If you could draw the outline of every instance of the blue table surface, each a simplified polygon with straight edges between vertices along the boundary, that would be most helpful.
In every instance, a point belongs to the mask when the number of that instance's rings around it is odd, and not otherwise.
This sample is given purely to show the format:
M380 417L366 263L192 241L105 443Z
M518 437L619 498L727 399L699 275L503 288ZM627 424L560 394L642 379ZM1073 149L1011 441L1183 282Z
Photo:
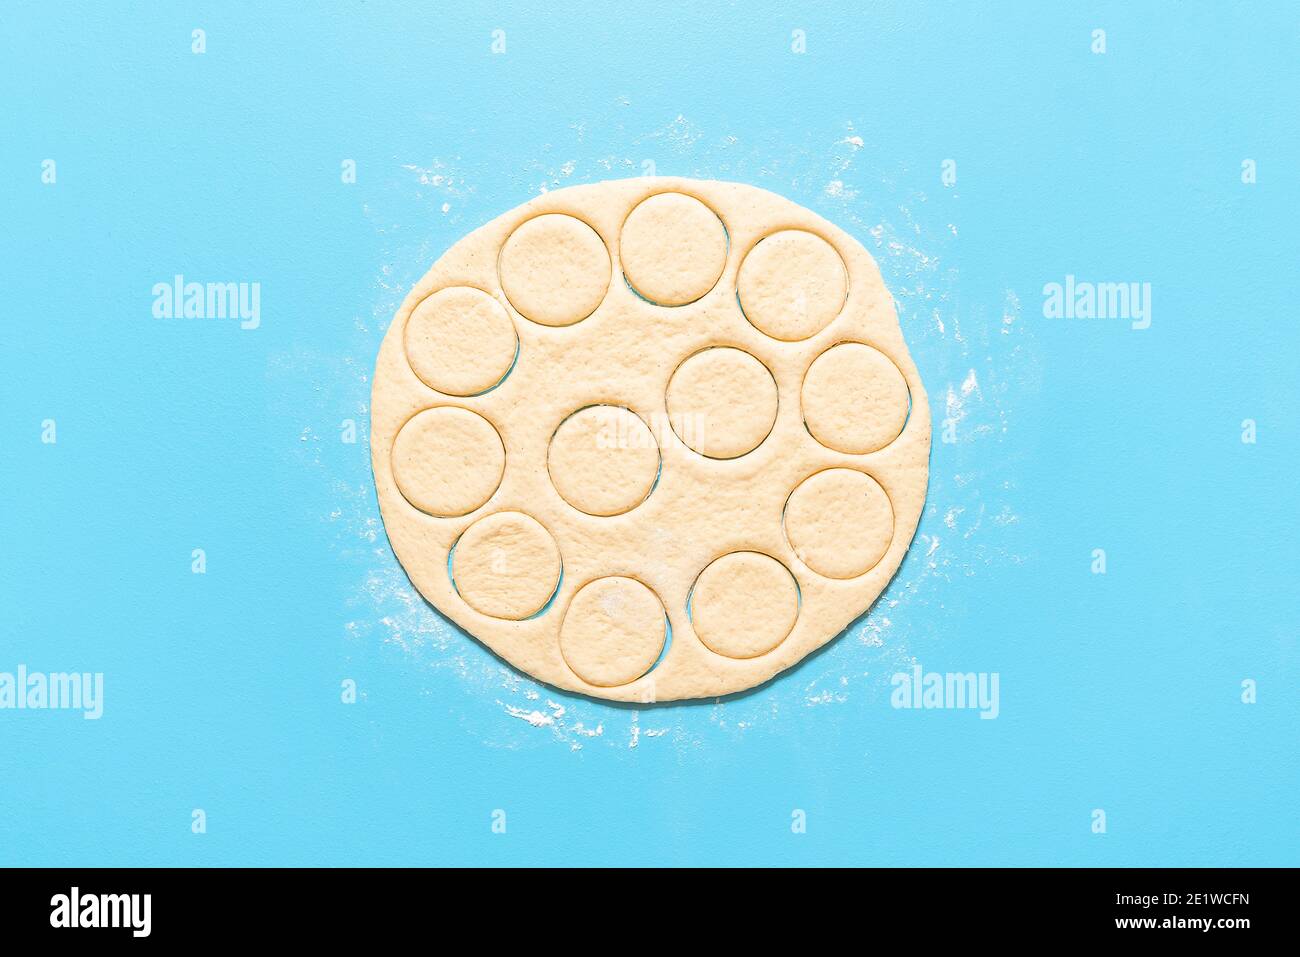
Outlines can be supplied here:
M56 710L0 709L0 864L545 864L1300 865L1298 717L1296 253L1300 20L1288 5L890 3L627 4L603 15L576 3L539 6L395 3L8 4L0 25L0 282L6 361L0 387L2 512L0 670L102 672L103 717ZM721 701L629 708L559 693L511 670L416 596L383 536L368 459L368 387L378 344L407 289L461 235L545 189L643 173L744 180L791 197L851 232L877 257L929 393L936 430L927 507L908 559L874 609L826 649L758 691ZM153 287L174 277L260 284L260 324L153 318ZM999 715L891 707L891 675L914 668L999 675ZM1049 318L1043 287L1075 280L1151 283L1151 323Z

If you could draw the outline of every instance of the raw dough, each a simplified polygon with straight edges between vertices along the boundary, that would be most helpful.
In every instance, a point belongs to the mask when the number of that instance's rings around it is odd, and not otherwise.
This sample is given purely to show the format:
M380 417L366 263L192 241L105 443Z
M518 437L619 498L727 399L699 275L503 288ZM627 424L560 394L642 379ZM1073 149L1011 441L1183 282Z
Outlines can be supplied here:
M909 409L908 389L903 375L889 358L879 351L861 343L841 343L828 350L814 360L803 383L802 398L805 422L811 434L825 446L844 452L860 454L876 451L894 440L902 431Z
M759 360L741 350L728 347L711 347L689 357L676 369L669 383L666 398L667 409L673 429L687 446L704 456L722 459L736 458L755 449L770 433L778 412L778 390L771 373Z
M814 571L829 578L848 579L864 574L876 565L886 553L894 533L894 515L888 496L878 483L865 473L850 469L834 468L822 471L805 480L792 493L786 505L784 524L788 540L796 555Z
M599 405L579 410L562 423L551 440L548 455L548 466L552 482L561 496L574 507L590 515L607 516L623 513L633 508L649 495L658 476L660 460L659 449L649 428L633 412L614 406Z
M481 519L470 526L454 545L451 553L450 572L453 586L466 603L484 615L505 620L524 619L542 610L556 590L562 570L561 556L554 540L542 525L528 515L517 512L500 512Z
M752 658L772 650L790 633L799 612L799 595L796 580L786 567L769 556L753 552L735 552L715 560L702 572L691 593L690 617L697 635L714 652L732 658Z
M604 687L623 685L645 674L655 662L664 647L667 630L667 616L662 604L650 589L635 579L620 577L607 577L590 582L577 591L565 614L559 637L564 658L573 671L591 684Z
M848 289L847 275L841 257L827 241L809 231L784 230L766 237L755 246L741 266L738 284L739 301L746 317L760 330L777 339L792 341L807 339L820 331L835 318L843 307Z
M634 290L651 302L669 306L683 305L699 299L715 285L723 270L727 256L727 237L722 223L711 210L697 199L677 192L665 192L648 198L635 207L623 225L620 242L620 253L625 276Z
M402 427L397 436L392 453L392 469L396 483L407 500L414 506L431 515L449 517L464 515L485 503L500 484L505 464L505 451L499 435L492 425L479 414L459 407L436 407L419 412Z
M649 701L722 695L761 684L833 638L871 605L897 569L912 539L924 502L931 430L925 391L904 343L891 299L870 256L853 238L814 214L772 193L742 184L646 177L575 187L545 194L481 227L450 249L408 295L380 349L372 397L372 456L380 506L391 544L415 585L440 611L524 672L558 687L614 700Z
M524 223L514 230L501 251L499 263L499 281L509 301L521 315L536 322L551 326L565 326L586 319L601 302L609 283L610 265L608 253L600 237L590 226L575 217L558 214L544 214Z
M513 325L504 306L488 294L470 287L452 287L436 292L417 306L405 326L405 349L413 370L429 387L449 395L470 396L484 392L498 384L510 370L516 354L517 340Z

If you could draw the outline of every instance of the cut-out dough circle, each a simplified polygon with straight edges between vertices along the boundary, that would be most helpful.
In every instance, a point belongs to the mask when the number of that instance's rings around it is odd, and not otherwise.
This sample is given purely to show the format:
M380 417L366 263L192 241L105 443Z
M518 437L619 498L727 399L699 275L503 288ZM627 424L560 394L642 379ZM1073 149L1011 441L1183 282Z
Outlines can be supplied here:
M902 432L908 413L908 388L903 375L889 358L879 351L861 343L840 343L814 359L803 384L802 399L805 421L810 433L825 446L845 453L862 454L876 451L893 441Z
M496 386L508 373L515 358L517 339L509 314L497 300L480 290L470 287L451 287L437 292L419 304L408 319L405 330L405 349L412 368L422 381L437 391L453 396L473 396Z
M622 228L620 250L624 273L634 290L652 302L668 306L679 306L698 300L712 289L721 275L727 258L727 239L724 226L715 213L697 199L680 193L668 192L649 197L632 210Z
M603 298L609 283L610 265L608 253L599 235L581 219L560 214L545 214L523 223L507 239L499 259L500 282L508 299L519 313L532 321L549 326L566 326L583 320L595 310Z
M455 544L451 557L451 572L455 587L465 601L482 614L495 618L510 620L524 619L542 610L554 593L561 573L561 554L551 534L531 516L517 512L501 512L486 517L472 524Z
M718 654L737 659L752 658L769 652L780 644L794 627L799 611L799 592L794 577L780 562L764 554L742 551L721 557L704 569L694 586L691 598L691 619L696 632L705 645Z
M739 274L739 299L746 316L760 331L780 340L795 341L807 339L824 329L841 312L848 290L848 279L842 259L833 246L819 236L803 230L783 230L763 238L746 257Z
M595 686L609 687L627 684L648 672L663 650L667 632L667 616L661 601L647 586L634 579L613 576L594 580L578 590L568 608L561 626L559 640L566 661L578 676Z
M500 484L505 464L505 451L500 436L492 425L478 413L457 407L438 407L425 410L412 417L399 431L393 448L392 467L395 480L405 498L417 508L431 515L445 517L460 516L477 509L487 501Z
M800 484L791 495L786 507L784 521L787 537L796 555L815 572L832 579L850 579L866 573L877 564L887 551L894 530L894 514L887 494L876 480L862 472L845 468L834 468L817 473Z
M582 409L565 419L552 437L548 452L548 469L557 491L570 504L584 513L597 516L622 514L638 505L650 494L659 471L660 459L658 446L651 431L640 418L628 410L613 406L599 405Z
M834 638L871 606L898 568L913 538L925 501L930 434L927 398L878 270L861 243L813 213L767 191L736 183L646 177L554 190L500 216L453 245L409 293L380 348L371 400L372 462L385 531L412 583L440 612L519 670L559 688L630 703L713 697L760 685ZM702 250L703 264L648 248L670 214L699 225L683 248ZM614 428L585 433L614 447L582 441L591 416L608 418ZM724 227L719 266L715 231Z
M744 351L729 347L713 347L690 356L675 371L668 385L666 400L670 424L683 443L700 454L711 458L728 459L743 455L758 447L771 431L778 409L778 390L770 371L758 360Z

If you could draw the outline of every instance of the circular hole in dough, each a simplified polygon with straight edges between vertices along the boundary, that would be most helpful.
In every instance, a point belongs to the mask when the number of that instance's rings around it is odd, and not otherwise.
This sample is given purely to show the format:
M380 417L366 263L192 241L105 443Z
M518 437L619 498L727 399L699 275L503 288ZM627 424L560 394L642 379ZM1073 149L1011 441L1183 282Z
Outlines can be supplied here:
M666 405L671 426L683 443L696 452L710 458L725 459L738 457L758 447L772 430L777 415L778 395L775 380L765 365L748 353L732 347L711 347L691 356L681 363L671 377L666 394Z
M473 287L449 287L436 292L419 303L408 318L404 333L404 349L413 371L429 387L443 393L458 396L478 395L500 385L514 363L518 342L513 324L505 308L489 294Z
M543 610L557 590L561 572L561 556L553 537L539 522L524 513L508 511L487 516L473 523L452 546L450 564L453 587L467 603L482 614L501 619L523 620Z
M738 280L738 295L743 313L752 325L769 336L784 341L804 340L821 331L839 314L846 300L848 283L847 272L839 253L823 238L801 230L784 230L772 234L759 241L742 262Z
M782 563L767 555L749 551L737 551L716 559L703 570L694 584L689 601L690 616L695 632L706 646L717 654L736 659L753 658L773 650L791 633L799 612L800 598L798 586L792 574Z
M561 651L570 668L588 684L609 687L626 684L646 674L659 658L667 637L667 617L662 603L652 590L637 580L624 577L605 577L589 582L575 594L564 617L559 636Z
M783 520L787 540L800 560L820 575L835 579L850 579L864 574L876 565L888 550L894 531L893 509L887 494L875 479L859 470L832 468L817 473L803 481L787 499Z
M532 321L549 326L571 325L590 316L600 304L608 287L611 269L608 251L596 231L581 220L569 215L552 213L538 216L523 223L507 239L501 251L498 265L501 284L507 298L519 313Z
M620 406L597 405L584 408L572 414L561 423L552 437L548 450L547 464L553 484L563 499L575 508L590 515L609 516L627 512L645 500L654 488L660 470L660 452L653 433L640 417Z
M846 453L861 454L877 451L896 439L905 425L909 410L909 390L903 374L889 357L866 344L849 342L834 346L814 359L805 377L802 390L804 420L809 431L823 446Z
M710 208L694 197L670 192L651 196L636 206L624 222L620 240L620 255L625 276L635 292L652 303L667 306L685 305L701 298L715 286L726 263L728 239L722 222Z
M449 406L426 409L409 419L396 436L391 455L393 477L401 493L413 506L432 516L452 517L466 514L482 506L499 487L504 470L505 450L500 436L494 426L479 414L463 408Z

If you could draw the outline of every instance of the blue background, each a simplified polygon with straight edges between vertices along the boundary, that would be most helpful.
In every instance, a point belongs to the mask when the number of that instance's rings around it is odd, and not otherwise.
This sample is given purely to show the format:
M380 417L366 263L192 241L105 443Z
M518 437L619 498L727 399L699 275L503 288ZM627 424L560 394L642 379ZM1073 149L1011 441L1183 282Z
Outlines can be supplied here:
M1298 864L1296 448L1297 15L1286 5L803 5L621 4L615 12L408 3L124 5L7 4L0 30L0 184L4 337L0 669L103 671L105 715L0 710L0 864L784 863L1161 865ZM631 709L561 694L515 674L415 597L382 536L368 462L368 380L385 327L409 286L462 234L547 188L641 173L648 159L659 173L744 180L792 197L849 230L877 256L931 398L936 431L928 507L908 560L874 610L825 651L756 692L719 702ZM1065 278L1152 283L1152 328L1043 318L1042 286ZM152 319L152 285L179 273L198 281L260 282L262 325ZM916 662L929 671L998 672L1002 714L891 709L889 675ZM206 549L207 574L191 575L191 549ZM1258 681L1258 704L1240 702L1242 680ZM57 421L57 445L40 443L42 420ZM1090 53L1092 29L1106 29L1107 53ZM1090 573L1094 548L1106 549L1107 575ZM1244 158L1258 161L1258 183L1240 181ZM1257 444L1240 441L1245 418L1258 421ZM361 698L341 704L340 682L351 678ZM944 418L955 420L957 442L937 441ZM207 834L190 833L194 808L206 811ZM944 159L956 160L957 184L940 183ZM191 53L192 29L206 30L206 53ZM41 183L41 161L53 158L58 182ZM342 160L356 160L357 183L341 182ZM493 810L507 812L507 833L491 833ZM340 441L345 419L358 423L358 442ZM506 53L491 53L492 30L505 30Z

